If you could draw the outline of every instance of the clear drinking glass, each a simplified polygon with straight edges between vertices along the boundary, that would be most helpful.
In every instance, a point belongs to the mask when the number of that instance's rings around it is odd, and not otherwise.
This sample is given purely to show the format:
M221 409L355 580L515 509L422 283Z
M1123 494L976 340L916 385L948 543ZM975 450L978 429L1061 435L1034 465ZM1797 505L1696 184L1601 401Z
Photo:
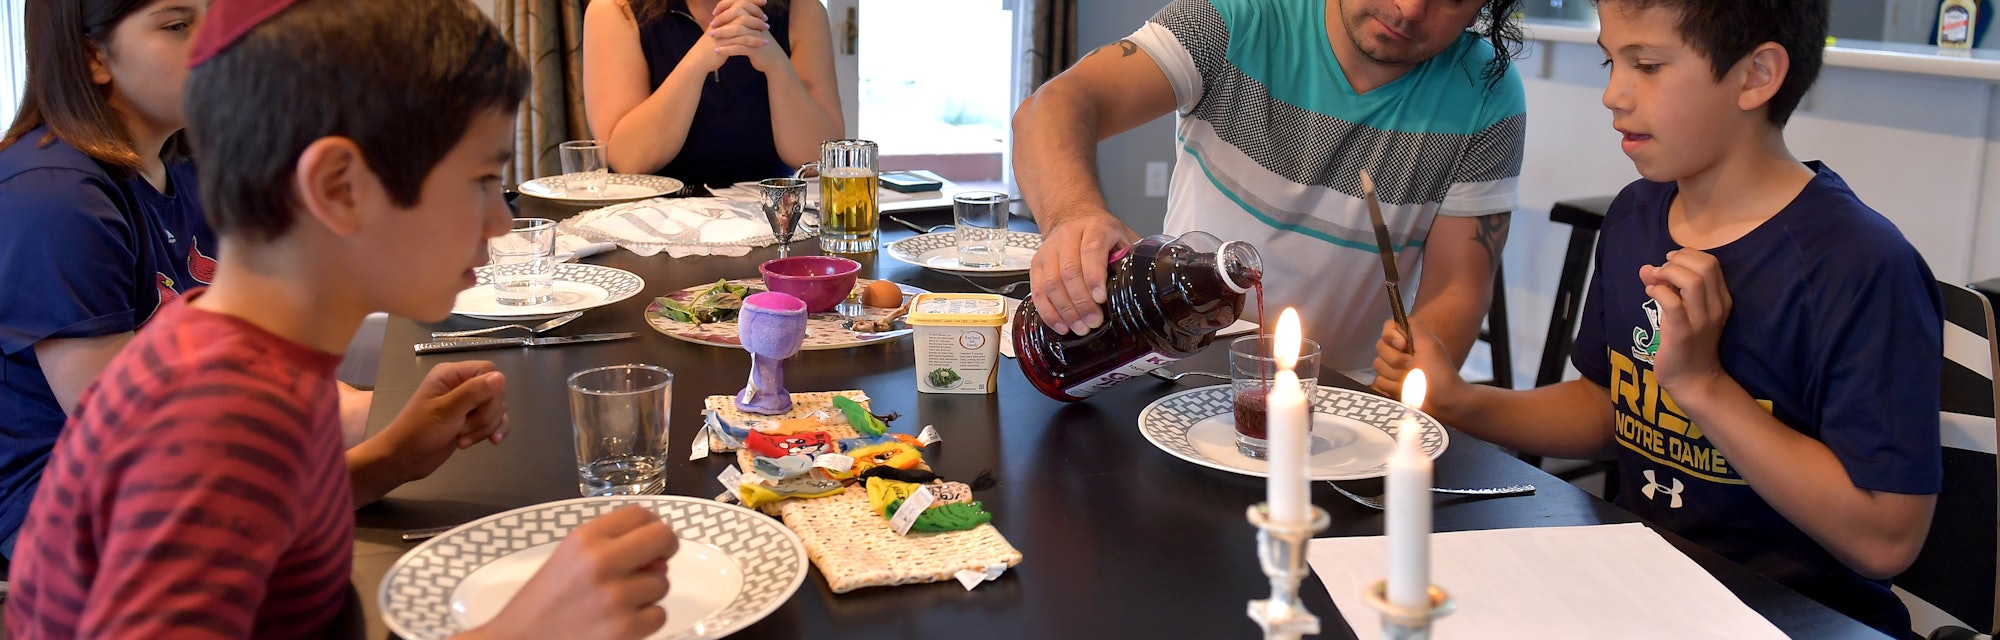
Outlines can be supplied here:
M554 271L553 252L556 233L554 221L541 218L518 218L513 220L513 228L508 234L491 239L488 244L489 261L493 265L489 278L496 291L496 302L510 306L531 306L545 304L554 300L553 275Z
M1005 243L1008 220L1009 197L1005 193L991 192L966 192L954 196L953 203L957 253L960 266L972 268L987 268L1003 266Z
M589 369L577 372L568 378L579 478L579 491L582 496L657 494L664 490L663 470L668 449L668 427L673 375L669 370L652 365L628 364Z
M822 249L830 253L870 253L876 251L879 225L877 145L872 141L845 139L824 142L821 147L821 160L801 167L794 177L802 177L806 171L816 169L819 173L821 188L820 202L821 222L820 228Z
M1238 453L1254 459L1265 459L1267 449L1266 432L1266 396L1279 370L1272 352L1275 339L1271 334L1241 336L1230 344L1231 380ZM1301 339L1299 360L1293 368L1308 399L1312 398L1317 387L1321 350L1317 342Z
M780 258L789 256L789 247L803 213L807 181L795 178L772 178L759 181L761 205L779 245Z
M566 196L582 198L597 198L602 196L608 177L608 163L604 146L599 140L576 140L559 144L561 166L565 176L564 181Z

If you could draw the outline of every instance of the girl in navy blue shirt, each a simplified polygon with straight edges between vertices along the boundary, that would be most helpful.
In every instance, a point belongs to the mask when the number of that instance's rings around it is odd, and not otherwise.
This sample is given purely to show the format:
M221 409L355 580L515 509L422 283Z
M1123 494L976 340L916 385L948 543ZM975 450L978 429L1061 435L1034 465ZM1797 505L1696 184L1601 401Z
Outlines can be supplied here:
M22 107L0 143L0 280L0 417L0 523L0 554L9 555L53 442L82 391L162 303L206 282L215 270L216 240L203 219L194 170L179 132L183 125L180 99L190 38L208 3L198 0L53 0L30 2L25 9L28 78Z

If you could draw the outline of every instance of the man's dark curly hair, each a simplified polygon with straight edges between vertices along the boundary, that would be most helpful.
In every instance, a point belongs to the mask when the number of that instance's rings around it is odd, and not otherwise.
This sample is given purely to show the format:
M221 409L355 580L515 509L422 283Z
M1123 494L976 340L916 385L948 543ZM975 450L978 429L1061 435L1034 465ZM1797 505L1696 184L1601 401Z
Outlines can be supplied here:
M1489 0L1482 20L1475 24L1475 30L1495 49L1495 57L1486 64L1483 73L1489 88L1498 83L1513 60L1521 55L1525 46L1525 37L1515 16L1521 0Z

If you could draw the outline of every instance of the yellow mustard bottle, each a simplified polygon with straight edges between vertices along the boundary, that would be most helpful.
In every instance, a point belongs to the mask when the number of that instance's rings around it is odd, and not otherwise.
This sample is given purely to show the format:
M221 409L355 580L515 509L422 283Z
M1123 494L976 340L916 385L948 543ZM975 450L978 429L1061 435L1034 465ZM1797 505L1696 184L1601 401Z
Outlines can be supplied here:
M1941 49L1956 51L1966 51L1972 47L1978 6L1976 0L1944 0L1940 8L1937 39L1938 44Z

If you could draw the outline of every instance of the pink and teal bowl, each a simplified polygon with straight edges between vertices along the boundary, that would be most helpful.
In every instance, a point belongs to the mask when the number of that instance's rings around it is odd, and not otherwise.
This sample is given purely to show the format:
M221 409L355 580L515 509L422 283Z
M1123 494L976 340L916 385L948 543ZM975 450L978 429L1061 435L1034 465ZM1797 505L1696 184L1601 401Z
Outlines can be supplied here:
M759 266L767 290L791 295L805 302L808 312L818 313L831 311L853 291L861 265L850 259L828 256L794 256L770 260Z

